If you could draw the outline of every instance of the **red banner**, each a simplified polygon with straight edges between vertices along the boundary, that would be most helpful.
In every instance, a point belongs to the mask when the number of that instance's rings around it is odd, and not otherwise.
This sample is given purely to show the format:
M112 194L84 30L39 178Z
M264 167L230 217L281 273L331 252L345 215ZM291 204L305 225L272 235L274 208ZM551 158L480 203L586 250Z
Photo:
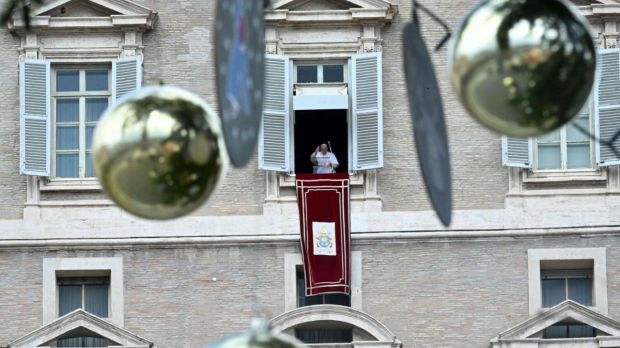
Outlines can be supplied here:
M345 173L334 173L332 174L296 174L296 183L297 197L300 216L301 242L304 264L306 291L306 296L328 293L350 293L350 243L349 184L349 175Z

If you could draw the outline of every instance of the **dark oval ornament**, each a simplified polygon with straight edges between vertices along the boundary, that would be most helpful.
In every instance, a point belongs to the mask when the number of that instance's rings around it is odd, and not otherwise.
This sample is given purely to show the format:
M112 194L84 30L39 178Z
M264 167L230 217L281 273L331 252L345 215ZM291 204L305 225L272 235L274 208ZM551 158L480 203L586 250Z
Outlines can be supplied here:
M262 1L232 0L219 0L217 6L215 51L216 55L216 68L219 110L226 144L231 162L236 168L245 166L254 152L259 134L263 104L264 54L264 10Z
M465 17L451 43L449 59L452 83L463 105L472 116L485 126L503 134L520 137L541 135L566 124L579 112L589 97L595 79L596 53L589 26L585 18L563 0L487 0L482 2Z
M188 214L203 204L213 191L223 174L226 163L226 155L218 117L200 97L181 89L168 87L146 87L127 96L106 111L96 128L93 141L93 161L95 172L105 192L119 207L139 217L150 219L172 219Z

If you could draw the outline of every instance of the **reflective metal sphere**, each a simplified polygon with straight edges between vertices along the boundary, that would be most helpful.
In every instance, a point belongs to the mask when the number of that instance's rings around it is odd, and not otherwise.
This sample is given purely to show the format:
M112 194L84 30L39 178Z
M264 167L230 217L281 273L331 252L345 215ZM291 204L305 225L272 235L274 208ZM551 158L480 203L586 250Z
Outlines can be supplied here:
M208 348L297 348L306 347L303 343L291 336L281 333L274 333L269 331L267 323L262 321L256 321L252 324L253 328L245 332L228 337L214 344L208 346Z
M588 99L595 77L596 53L587 22L583 17L562 0L485 0L465 17L451 43L449 60L452 83L461 101L469 113L484 125L503 134L522 137L539 135L564 125L576 115Z
M120 207L137 216L150 219L169 219L186 215L201 205L211 194L222 175L227 160L218 117L200 97L177 87L147 87L133 93L106 111L96 128L93 143L93 160L95 172L106 193Z

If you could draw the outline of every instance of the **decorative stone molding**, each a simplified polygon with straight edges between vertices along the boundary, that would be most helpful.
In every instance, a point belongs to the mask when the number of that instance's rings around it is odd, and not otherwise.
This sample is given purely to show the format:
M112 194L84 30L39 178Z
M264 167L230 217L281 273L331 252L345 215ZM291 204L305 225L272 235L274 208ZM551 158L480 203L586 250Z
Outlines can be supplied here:
M79 1L63 0L56 0L32 10L31 31L27 32L23 20L15 16L8 25L9 29L21 37L21 54L28 58L43 58L58 62L108 62L113 58L141 54L142 50L142 33L147 30L152 29L156 22L158 17L155 11L126 0L83 0Z
M546 311L533 316L521 323L503 332L491 340L491 348L505 348L572 347L620 347L620 322L615 320L572 301L568 300ZM548 327L565 319L569 319L590 326L603 333L597 337L587 338L579 338L557 339L547 340L542 338L541 332Z
M58 311L57 300L57 273L62 272L79 273L84 276L99 276L102 272L110 276L110 295L109 303L110 307L109 318L102 319L111 322L120 327L124 327L124 292L123 259L120 257L111 257L107 258L47 258L43 259L43 292L42 296L43 322L45 324L56 321Z
M398 348L402 347L402 342L383 324L368 314L348 307L333 305L317 305L298 308L284 313L271 320L270 324L276 332L284 332L293 330L296 327L305 324L327 321L343 323L363 331L373 337L376 341L360 342L352 342L352 347L373 347Z
M603 314L608 314L607 284L606 261L606 248L558 248L556 249L532 249L528 250L528 272L529 294L529 311L530 315L545 311L542 307L541 272L541 261L549 261L553 260L558 261L569 260L574 262L576 260L591 260L593 263L593 305L590 309Z
M114 325L98 317L79 309L68 314L8 344L7 348L28 348L35 347L50 348L43 345L53 341L76 329L85 329L116 343L117 347L146 348L153 347L153 343L132 333Z
M355 53L381 51L381 29L385 24L390 22L398 12L398 6L385 0L325 1L319 1L311 7L307 8L310 2L306 0L282 0L273 2L273 9L266 12L265 18L266 24L266 52L272 54L286 54L294 58L312 59L321 58L345 58Z

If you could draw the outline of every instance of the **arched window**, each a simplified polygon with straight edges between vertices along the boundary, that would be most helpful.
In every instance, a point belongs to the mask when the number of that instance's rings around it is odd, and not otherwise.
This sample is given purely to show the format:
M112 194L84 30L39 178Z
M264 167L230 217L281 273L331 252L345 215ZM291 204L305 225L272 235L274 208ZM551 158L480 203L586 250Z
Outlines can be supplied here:
M366 345L376 347L380 342L382 347L400 348L402 344L382 323L366 313L347 307L335 305L316 305L299 308L292 310L272 319L271 324L274 330L278 332L283 332L297 337L309 345L318 344L336 344L340 347L344 347L348 344L355 347L362 347ZM349 332L348 336L342 333Z

